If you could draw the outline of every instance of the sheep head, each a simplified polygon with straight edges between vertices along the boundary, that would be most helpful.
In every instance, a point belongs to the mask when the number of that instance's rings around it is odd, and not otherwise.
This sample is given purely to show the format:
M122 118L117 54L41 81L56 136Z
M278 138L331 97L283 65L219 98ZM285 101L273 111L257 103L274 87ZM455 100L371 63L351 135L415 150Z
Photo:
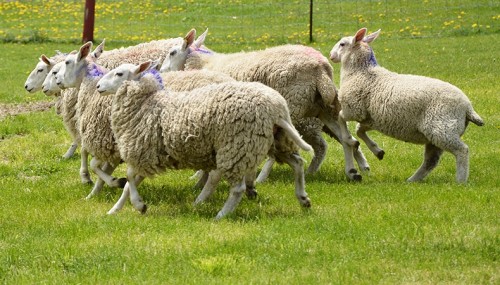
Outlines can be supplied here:
M56 80L56 75L65 63L66 62L60 62L56 64L55 64L46 77L42 84L42 91L48 96L54 95L62 89L57 85Z
M168 56L163 63L160 70L162 72L175 71L184 70L185 64L188 56L192 51L200 48L203 44L205 39L208 32L208 29L201 35L195 40L196 33L196 29L191 29L185 36L182 44L172 47L169 52Z
M56 82L58 86L62 89L74 87L78 89L86 74L89 62L94 60L98 58L102 53L104 49L104 40L91 54L92 42L89 41L80 47L79 51L75 53L71 53L64 59L64 64L56 75Z
M366 35L367 29L363 28L358 30L354 36L344 37L338 41L332 49L330 53L330 58L334 63L345 62L350 55L353 50L358 49L362 45L366 45L366 46L378 37L380 33L380 29L377 31L369 35ZM372 60L376 62L370 47L369 49L371 53L369 60Z
M42 84L47 75L52 68L56 63L55 61L42 54L35 68L31 72L28 77L25 83L25 88L28 92L32 93L38 91L42 88Z
M156 66L153 62L147 61L138 65L130 64L123 64L105 74L97 83L97 91L102 95L110 94L114 94L125 81L135 80L139 80L143 73L151 68L153 64Z

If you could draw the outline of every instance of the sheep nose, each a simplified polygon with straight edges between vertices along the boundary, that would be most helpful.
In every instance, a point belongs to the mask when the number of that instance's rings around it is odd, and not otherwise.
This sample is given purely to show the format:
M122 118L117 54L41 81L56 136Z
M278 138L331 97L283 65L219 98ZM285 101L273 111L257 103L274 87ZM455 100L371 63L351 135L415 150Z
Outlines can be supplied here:
M28 85L26 83L25 88L27 91L28 89Z
M97 91L98 90L100 89L100 85L99 83L96 87Z

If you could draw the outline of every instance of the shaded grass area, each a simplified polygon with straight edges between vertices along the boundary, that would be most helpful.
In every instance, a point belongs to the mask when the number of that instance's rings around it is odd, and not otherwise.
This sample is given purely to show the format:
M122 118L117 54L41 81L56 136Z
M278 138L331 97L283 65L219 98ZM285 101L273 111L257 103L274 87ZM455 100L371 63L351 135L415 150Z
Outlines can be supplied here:
M138 189L149 207L148 213L140 216L128 202L119 215L109 216L105 214L120 195L120 190L106 188L96 197L88 201L83 200L92 187L80 184L78 172L78 156L65 161L61 157L71 141L54 111L9 116L0 122L0 281L9 284L59 283L246 284L324 284L423 283L496 284L500 279L499 201L500 125L498 86L498 49L485 50L497 41L498 35L491 35L430 39L378 39L373 45L379 64L397 72L427 75L449 81L464 90L486 123L484 127L470 126L463 138L470 148L470 179L467 185L455 185L455 159L446 152L439 166L421 184L404 182L421 163L424 148L391 139L376 133L371 136L387 151L384 160L379 161L364 148L372 170L360 183L347 182L343 172L343 157L340 146L329 139L328 157L318 174L306 176L307 190L312 201L312 210L302 210L293 194L292 170L284 166L276 167L266 183L258 186L259 196L257 200L244 199L233 215L220 222L212 221L228 195L228 184L222 183L215 194L203 205L195 208L192 203L199 192L189 178L193 172L188 170L170 172L146 181ZM23 89L23 82L41 53L49 54L56 49L67 51L78 47L70 44L43 43L39 45L1 44L0 52L6 56L0 68L0 103L17 103L53 100L41 94L28 94ZM120 166L115 175L124 177L124 166ZM236 51L238 46L228 46L220 51ZM318 44L325 56L330 50ZM334 64L337 83L339 66ZM310 154L303 155L310 162Z

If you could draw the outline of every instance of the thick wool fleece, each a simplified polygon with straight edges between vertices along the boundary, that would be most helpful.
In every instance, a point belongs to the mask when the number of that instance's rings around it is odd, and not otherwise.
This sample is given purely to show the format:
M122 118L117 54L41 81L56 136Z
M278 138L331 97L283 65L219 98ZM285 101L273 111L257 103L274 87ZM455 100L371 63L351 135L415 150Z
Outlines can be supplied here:
M237 183L249 172L256 171L257 167L273 148L275 123L279 118L290 122L286 101L275 91L259 83L228 82L219 84L214 84L187 92L170 92L165 90L159 91L157 82L149 76L144 76L139 82L127 81L113 97L112 126L119 145L120 153L125 162L141 175L150 176L162 172L167 168L186 168L210 170L217 168L230 183Z
M82 82L78 96L78 109L79 128L82 139L82 146L94 157L102 161L109 162L116 166L120 160L119 152L111 129L111 123L110 119L112 98L101 96L96 89L97 82L102 76L102 74L93 74L89 73Z
M74 88L69 88L71 89L66 89L61 91L61 110L60 108L63 125L72 138L74 142L81 143L81 138L78 123L78 119L76 110L76 106L78 98L78 89Z
M223 54L192 51L185 62L185 70L200 69L207 69L226 73L238 80L243 81L260 82L278 91L287 101L293 123L303 138L313 146L316 157L313 161L313 165L320 162L316 159L322 160L326 152L326 143L321 135L324 124L320 120L314 117L318 115L319 110L324 110L336 120L340 107L332 77L333 69L326 58L318 51L310 47L299 45L284 45L259 51L228 54Z
M456 87L440 80L422 76L398 74L372 63L373 52L368 44L362 43L347 58L342 64L339 98L345 119L357 121L394 138L418 144L424 144L431 143L443 148L448 149L453 147L443 145L442 139L445 134L455 137L457 133L460 137L464 132L468 121L472 121L477 124L482 125L482 120L474 111L470 102L464 93ZM433 139L439 137L439 142Z
M182 38L171 38L173 39L157 40L139 44L135 46L106 51L96 60L98 64L110 70L117 67L122 64L126 63L137 64L150 60L159 60L161 64L168 54L171 48L176 45L182 44L183 40Z
M224 73L206 70L191 70L189 71L178 71L162 73L161 75L165 88L174 91L189 91L194 89L212 84L216 84L224 82L234 81L236 80Z
M261 51L226 54L191 52L185 63L185 70L204 68L210 70L226 73L237 80L244 81L260 82L278 91L288 101L292 119L294 121L317 113L317 109L333 106L337 104L336 88L332 80L333 69L326 58L318 51L310 47L299 45L285 45L269 48Z

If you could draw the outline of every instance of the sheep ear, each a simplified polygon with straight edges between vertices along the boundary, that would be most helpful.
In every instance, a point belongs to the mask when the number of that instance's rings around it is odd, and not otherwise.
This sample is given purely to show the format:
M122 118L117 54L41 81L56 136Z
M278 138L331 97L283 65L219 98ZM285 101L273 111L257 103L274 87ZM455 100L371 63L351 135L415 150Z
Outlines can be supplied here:
M184 40L182 48L184 50L186 49L193 44L196 35L196 31L195 29L191 29L186 35L184 38Z
M105 40L104 38L103 41L96 47L92 53L92 56L96 59L100 57L100 55L104 52L104 48Z
M158 72L161 67L160 63L160 59L156 59L158 60L152 61L150 68L151 69L156 69Z
M53 61L51 61L48 57L43 54L42 54L40 58L40 60L44 62L46 64L50 66L53 65Z
M200 48L204 43L206 36L208 33L208 28L207 28L204 33L199 36L194 43L194 45L196 48Z
M146 61L148 62L141 63L137 68L134 73L136 74L136 75L141 73L149 69L152 63L151 61Z
M366 28L360 28L362 29L358 30L353 38L353 42L352 44L358 43L359 42L363 40L367 30Z
M363 42L370 43L376 39L379 35L381 30L380 29L375 32L371 34L366 36L363 38Z
M78 53L77 57L77 61L80 61L88 56L90 52L92 47L92 42L90 41L81 46L81 47Z

